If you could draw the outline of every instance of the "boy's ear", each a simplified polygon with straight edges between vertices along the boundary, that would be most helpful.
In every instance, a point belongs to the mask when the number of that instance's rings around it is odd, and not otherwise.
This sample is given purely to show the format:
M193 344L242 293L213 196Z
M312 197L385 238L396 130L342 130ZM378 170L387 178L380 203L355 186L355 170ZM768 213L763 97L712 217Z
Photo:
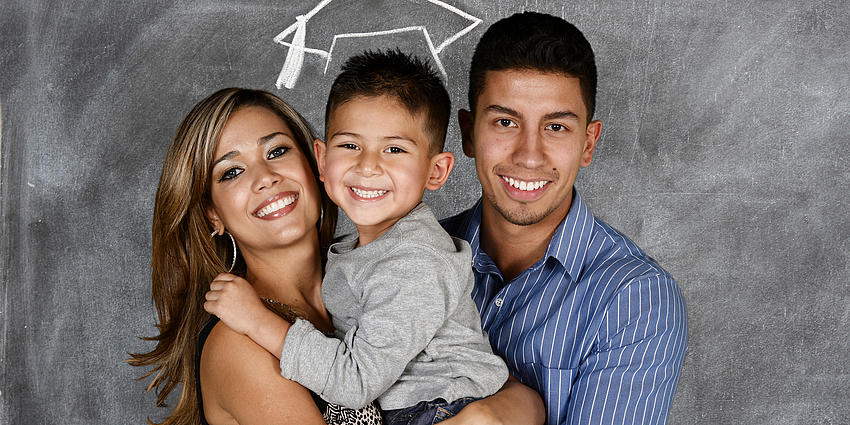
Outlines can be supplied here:
M319 173L318 177L320 181L324 182L324 178L323 178L325 166L326 145L323 141L319 139L315 139L313 144L314 152L315 157L317 162L317 166Z
M474 115L469 111L461 108L458 112L458 122L461 134L463 151L466 156L470 158L474 158L473 132L474 124Z
M430 172L425 188L433 191L438 189L444 185L455 163L455 156L450 152L442 152L433 156L431 160Z
M214 230L215 234L222 235L225 229L223 224L213 206L207 206L205 209L205 215L207 219L210 223Z

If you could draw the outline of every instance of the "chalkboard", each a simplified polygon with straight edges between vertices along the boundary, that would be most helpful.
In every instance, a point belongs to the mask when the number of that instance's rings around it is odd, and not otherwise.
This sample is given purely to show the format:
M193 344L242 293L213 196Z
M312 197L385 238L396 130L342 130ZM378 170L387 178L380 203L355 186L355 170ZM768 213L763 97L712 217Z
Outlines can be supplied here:
M154 345L137 337L155 335L150 289L150 229L154 194L165 152L177 125L193 104L218 88L234 86L268 89L285 98L320 131L326 91L339 64L353 51L397 46L440 62L455 107L466 107L466 75L474 45L489 23L519 11L534 10L562 16L582 29L595 49L600 74L596 116L605 123L593 164L579 174L577 186L595 214L633 239L675 276L686 297L689 322L689 347L669 420L670 424L845 424L850 422L850 222L848 195L850 176L850 3L839 1L569 1L334 1L303 22L304 48L333 52L327 57L312 51L290 59L282 88L277 88L290 48L274 40L294 24L285 40L293 41L299 23L320 1L75 1L8 0L0 3L0 176L2 215L0 318L0 424L124 424L164 418L145 382L133 380L143 372L124 364L129 352L148 352ZM448 185L427 199L441 217L469 207L480 196L472 160L462 156L457 125L452 123L446 145L460 157ZM371 38L333 35L377 32Z

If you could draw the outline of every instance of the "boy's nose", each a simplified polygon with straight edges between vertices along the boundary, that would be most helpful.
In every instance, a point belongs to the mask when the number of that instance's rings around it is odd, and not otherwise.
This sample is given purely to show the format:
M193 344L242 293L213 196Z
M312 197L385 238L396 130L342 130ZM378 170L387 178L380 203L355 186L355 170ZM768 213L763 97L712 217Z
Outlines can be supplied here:
M379 174L380 170L378 154L373 152L364 151L360 156L357 166L357 171L361 174L365 176L369 176Z

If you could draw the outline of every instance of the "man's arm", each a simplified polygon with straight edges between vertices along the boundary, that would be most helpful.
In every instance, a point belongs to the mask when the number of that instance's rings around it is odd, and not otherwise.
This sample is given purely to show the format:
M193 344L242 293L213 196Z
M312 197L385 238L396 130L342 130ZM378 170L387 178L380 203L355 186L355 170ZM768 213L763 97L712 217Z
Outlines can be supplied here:
M659 274L639 278L620 289L608 305L597 335L597 349L584 359L580 367L577 380L572 389L567 418L568 424L623 424L665 424L679 376L686 348L687 338L686 314L684 300L678 287L669 275Z

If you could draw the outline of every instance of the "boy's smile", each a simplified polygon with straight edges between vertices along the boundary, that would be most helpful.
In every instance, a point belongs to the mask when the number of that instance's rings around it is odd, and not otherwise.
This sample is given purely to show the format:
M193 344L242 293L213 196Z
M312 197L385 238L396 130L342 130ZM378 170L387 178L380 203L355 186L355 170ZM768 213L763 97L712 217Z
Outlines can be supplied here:
M431 139L425 129L426 121L422 113L411 114L397 99L387 96L359 97L342 104L333 111L328 121L327 144L317 140L315 145L321 178L329 196L357 226L361 245L371 242L420 203L425 188L433 189L429 183L435 162L447 154L443 153L432 156L430 152Z

